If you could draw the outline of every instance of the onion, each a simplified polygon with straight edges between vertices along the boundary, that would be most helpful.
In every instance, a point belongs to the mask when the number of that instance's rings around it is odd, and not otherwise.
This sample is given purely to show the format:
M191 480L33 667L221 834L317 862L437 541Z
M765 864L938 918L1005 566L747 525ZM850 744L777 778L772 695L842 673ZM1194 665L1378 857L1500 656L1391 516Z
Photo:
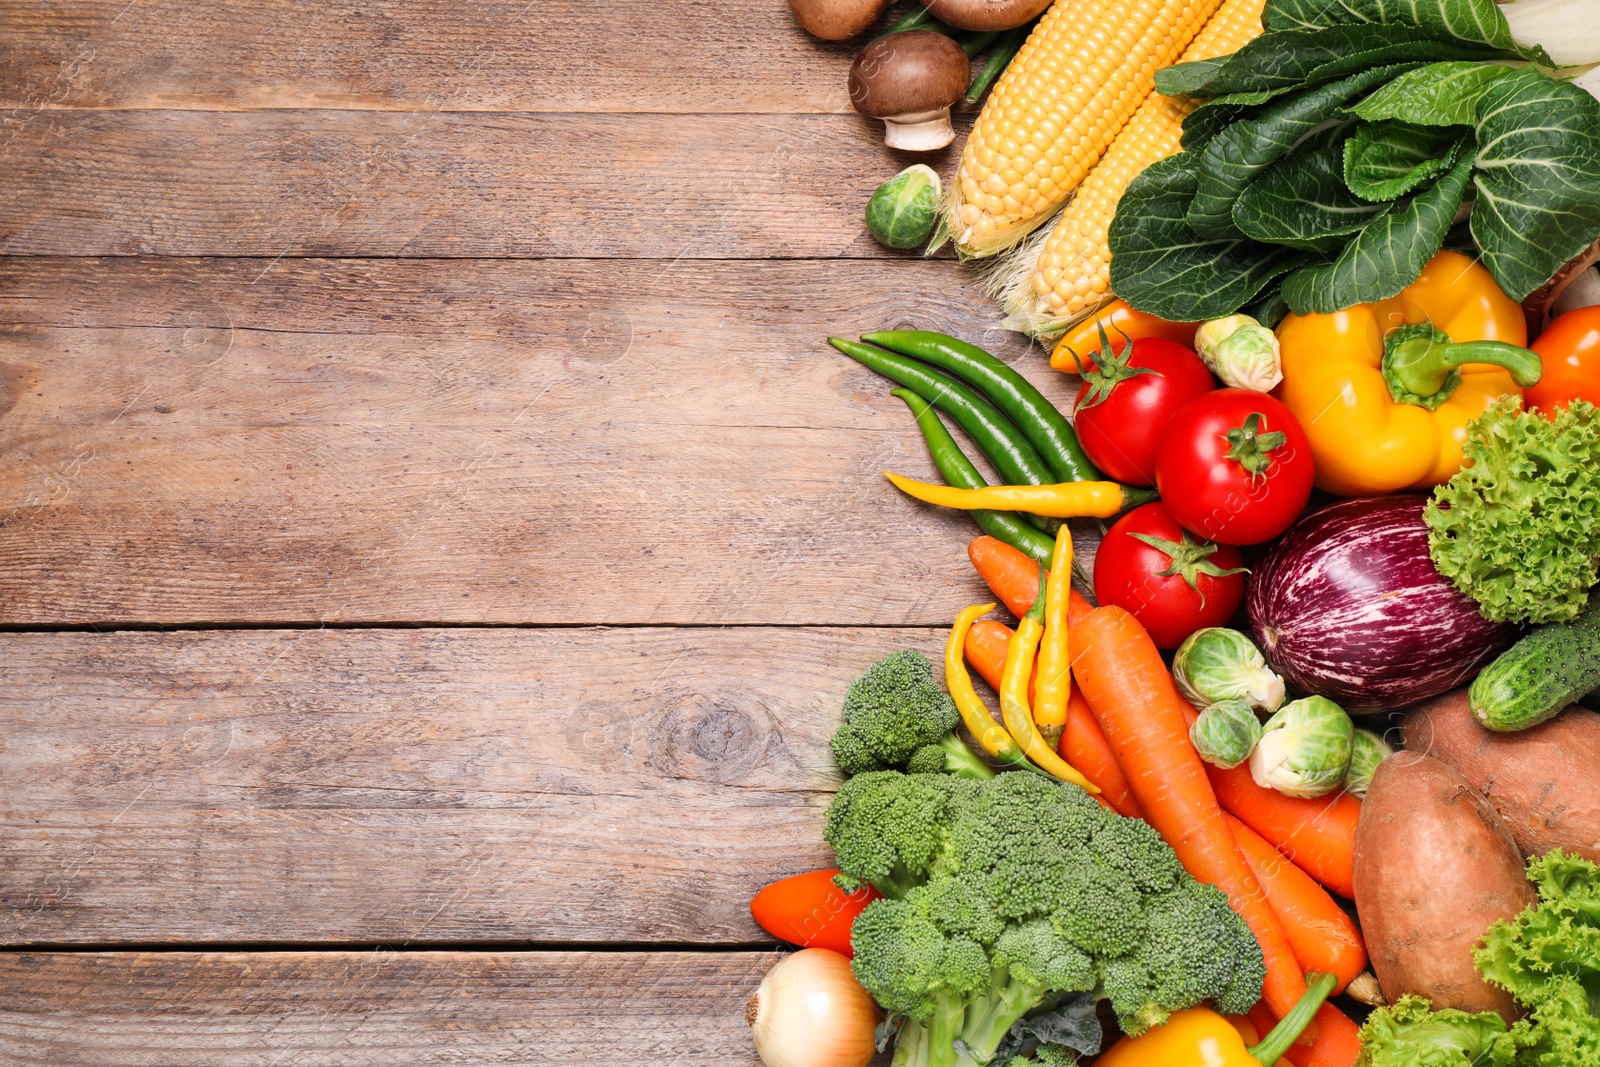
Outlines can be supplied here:
M1296 691L1328 697L1351 712L1381 711L1413 704L1469 682L1479 669L1515 640L1517 627L1483 620L1475 603L1439 574L1429 557L1424 496L1399 495L1345 500L1300 520L1269 550L1252 575L1246 605L1253 634L1269 665Z
M874 1036L878 1015L877 1005L854 978L849 961L841 953L810 947L781 960L768 972L745 1006L745 1019L752 1029L756 1049L766 1067L864 1067L876 1053Z

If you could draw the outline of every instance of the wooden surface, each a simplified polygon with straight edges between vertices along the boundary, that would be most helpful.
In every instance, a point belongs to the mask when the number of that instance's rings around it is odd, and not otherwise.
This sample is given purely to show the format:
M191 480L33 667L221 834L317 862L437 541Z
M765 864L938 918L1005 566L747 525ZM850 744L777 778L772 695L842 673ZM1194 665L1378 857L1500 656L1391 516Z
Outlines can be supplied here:
M937 651L951 616L983 593L964 560L970 525L894 495L879 471L932 474L919 435L887 384L827 348L826 335L899 325L938 327L990 346L1061 400L1068 384L996 322L971 273L950 260L884 253L863 232L862 207L873 186L903 166L842 92L853 48L806 39L779 0L653 5L607 2L0 0L0 596L0 1064L755 1063L741 1007L775 954L746 907L759 885L827 862L820 817L838 780L826 747L848 679L895 647Z

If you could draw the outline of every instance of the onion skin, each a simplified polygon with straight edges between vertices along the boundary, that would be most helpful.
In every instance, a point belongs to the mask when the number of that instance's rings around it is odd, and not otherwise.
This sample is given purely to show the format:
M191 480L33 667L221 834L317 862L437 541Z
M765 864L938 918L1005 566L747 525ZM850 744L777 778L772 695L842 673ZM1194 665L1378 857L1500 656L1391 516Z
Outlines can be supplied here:
M1400 495L1344 500L1298 521L1265 555L1252 574L1246 603L1251 629L1269 664L1297 691L1326 696L1352 712L1386 711L1422 701L1469 682L1480 668L1515 641L1517 627L1483 620L1473 601L1457 591L1432 565L1423 515L1426 497Z
M745 1019L751 1027L757 1051L766 1067L865 1067L876 1054L874 1036L879 1013L874 1001L855 979L849 961L838 952L812 947L782 959L769 971L745 1006Z

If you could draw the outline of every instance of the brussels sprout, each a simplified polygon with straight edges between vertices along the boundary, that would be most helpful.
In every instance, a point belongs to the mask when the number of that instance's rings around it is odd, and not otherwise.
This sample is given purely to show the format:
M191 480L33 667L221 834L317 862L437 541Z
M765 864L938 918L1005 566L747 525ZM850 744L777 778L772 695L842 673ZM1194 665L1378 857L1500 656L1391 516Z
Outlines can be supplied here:
M1247 760L1262 734L1262 726L1257 714L1247 702L1235 699L1227 699L1213 704L1205 708L1190 729L1190 739L1203 760L1223 769L1232 769Z
M1320 696L1313 696L1286 704L1268 720L1250 759L1251 775L1257 784L1292 797L1315 798L1340 788L1351 763L1354 726L1347 713L1332 701Z
M1353 736L1350 766L1343 781L1344 789L1358 797L1364 798L1379 763L1395 751L1377 733L1364 729L1356 729Z
M1268 667L1261 653L1246 635L1236 630L1214 627L1198 630L1186 639L1175 654L1173 671L1181 691L1191 703L1204 707L1229 698L1240 700L1263 712L1272 713L1282 705L1285 695L1284 681Z
M1274 332L1249 315L1237 314L1205 323L1197 331L1195 342L1197 352L1205 363L1226 385L1268 392L1282 381L1280 346Z
M938 219L942 188L939 176L928 165L916 164L907 168L877 188L867 205L866 218L869 231L878 242L888 247L902 249L919 247L928 240Z

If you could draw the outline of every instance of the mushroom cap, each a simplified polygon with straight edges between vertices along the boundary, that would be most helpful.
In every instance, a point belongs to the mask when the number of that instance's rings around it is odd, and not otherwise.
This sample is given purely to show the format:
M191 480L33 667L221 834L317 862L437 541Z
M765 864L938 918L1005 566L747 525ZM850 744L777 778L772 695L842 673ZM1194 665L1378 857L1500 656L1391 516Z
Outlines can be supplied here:
M983 31L1000 31L1020 26L1037 16L1050 6L1052 0L926 0L925 6L929 12L941 21L957 29Z
M845 40L861 34L871 26L891 0L789 0L791 9L802 26L813 35L826 40Z
M932 31L911 30L882 37L868 45L856 59L849 76L850 97L858 113L883 118L948 108L965 93L971 78L970 61L962 47L949 37Z

